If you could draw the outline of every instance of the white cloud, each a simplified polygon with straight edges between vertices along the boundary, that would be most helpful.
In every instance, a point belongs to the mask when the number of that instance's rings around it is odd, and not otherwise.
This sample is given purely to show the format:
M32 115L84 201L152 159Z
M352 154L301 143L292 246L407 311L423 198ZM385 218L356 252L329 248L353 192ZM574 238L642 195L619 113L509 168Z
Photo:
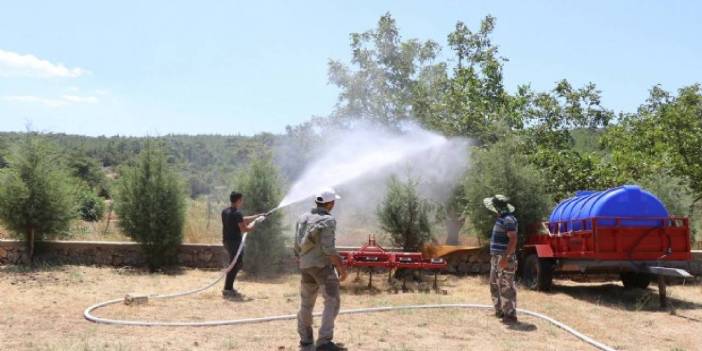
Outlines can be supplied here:
M72 104L95 104L99 102L99 99L93 96L64 95L59 98L50 98L28 95L18 95L14 96L3 96L2 100L11 102L26 103L37 103L47 107L54 108L63 107Z
M62 99L57 99L45 98L34 96L5 96L1 98L6 101L14 102L29 103L38 103L48 107L60 107L64 106L68 104L68 102Z
M53 63L30 54L21 54L0 49L0 76L22 76L48 78L56 77L75 78L90 73L86 70L81 68L69 68L59 63Z
M67 95L63 95L62 98L66 101L72 102L75 103L88 103L93 104L98 102L97 98L93 96L87 96Z

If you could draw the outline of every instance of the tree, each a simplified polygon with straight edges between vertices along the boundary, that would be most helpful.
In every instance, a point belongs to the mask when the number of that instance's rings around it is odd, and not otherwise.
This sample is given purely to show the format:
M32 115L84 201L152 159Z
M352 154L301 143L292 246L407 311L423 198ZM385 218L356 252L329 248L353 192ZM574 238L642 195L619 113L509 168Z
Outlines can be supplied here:
M79 152L73 152L68 158L68 168L71 172L73 176L84 181L93 190L100 191L106 181L104 173L96 160L87 156L83 152L77 151Z
M6 159L8 151L8 148L6 143L4 140L0 140L0 169L8 166L8 163Z
M607 127L613 118L613 113L602 106L600 92L594 84L590 83L576 89L566 80L560 80L550 92L535 93L528 90L523 91L526 103L523 107L524 122L527 127L523 131L530 162L543 173L546 182L546 191L554 196L554 200L558 201L571 195L576 191L586 189L602 189L617 185L616 172L606 161L606 156L597 151L576 149L574 131L583 136L596 134L599 129Z
M431 224L429 219L432 207L428 200L420 198L417 192L418 181L410 177L404 182L400 180L395 176L391 176L388 182L387 193L376 211L379 221L383 230L389 233L394 244L402 247L404 251L419 251L424 243L428 242L431 238Z
M75 218L74 191L69 175L57 165L57 154L52 146L35 135L28 133L8 158L9 167L0 171L0 219L8 229L16 234L24 237L27 243L27 257L28 263L32 263L34 255L34 246L35 240L41 240L51 234L56 234L68 229L71 219Z
M684 179L695 196L689 205L690 214L696 203L702 200L702 142L702 91L699 84L679 89L678 96L674 96L657 86L652 89L647 103L641 106L637 113L624 116L620 124L608 131L604 139L605 144L611 149L613 160L624 176L637 179L667 171L672 175Z
M393 16L387 13L379 19L377 28L361 33L351 33L352 64L357 67L355 71L338 61L329 61L329 81L341 89L334 116L341 119L367 119L390 126L395 126L400 122L415 118L412 107L415 101L418 77L439 67L432 63L440 48L436 42L413 39L403 41Z
M104 200L95 193L91 188L83 187L78 193L78 213L81 219L90 222L96 222L101 220L104 214L105 208Z
M448 35L448 46L454 54L455 65L450 76L444 72L435 71L433 75L424 74L419 85L418 101L413 108L420 120L435 129L441 130L444 134L470 137L476 139L480 144L496 142L505 130L497 125L502 125L511 128L521 127L521 123L516 112L519 105L524 103L507 93L504 88L502 74L504 58L498 56L498 47L492 44L490 37L495 27L495 18L487 15L482 21L478 31L473 33L463 21L457 23L453 32Z
M450 194L448 199L443 203L439 203L436 209L437 219L439 221L443 221L446 226L447 234L445 243L448 245L458 245L460 232L464 225L466 220L465 213L465 190L462 184L458 184L453 189Z
M139 243L145 256L147 265L151 271L176 262L177 250L183 239L183 229L185 217L185 193L183 183L180 176L169 167L161 147L157 145L152 141L147 141L144 148L139 156L136 166L128 167L123 173L118 183L115 201L115 210L119 217L119 225L126 234Z
M277 207L282 197L278 168L273 164L270 155L264 154L254 158L243 174L237 176L235 188L244 195L244 211L249 214L266 212ZM285 242L282 231L282 213L274 212L263 222L256 225L255 230L247 238L244 259L244 270L252 274L264 274L277 273L282 270L282 259L285 254Z
M510 138L486 147L477 149L471 155L472 160L470 169L464 181L466 205L466 212L475 230L484 238L488 238L495 221L495 215L484 208L483 199L500 193L510 198L510 202L516 207L515 215L519 222L520 243L524 239L529 227L540 223L544 218L552 204L540 172L532 166L521 151L520 143L514 138Z

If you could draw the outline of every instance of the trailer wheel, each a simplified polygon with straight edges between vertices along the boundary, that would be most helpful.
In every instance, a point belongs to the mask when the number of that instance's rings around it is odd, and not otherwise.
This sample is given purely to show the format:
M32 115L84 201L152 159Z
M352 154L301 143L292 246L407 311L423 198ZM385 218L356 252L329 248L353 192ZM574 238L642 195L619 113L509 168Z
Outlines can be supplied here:
M649 285L651 281L651 275L646 273L634 272L622 272L620 276L625 289L634 289L632 288L646 289Z
M553 277L553 260L540 258L536 254L532 253L527 256L522 267L523 268L522 279L523 284L528 288L532 290L547 291L551 289Z

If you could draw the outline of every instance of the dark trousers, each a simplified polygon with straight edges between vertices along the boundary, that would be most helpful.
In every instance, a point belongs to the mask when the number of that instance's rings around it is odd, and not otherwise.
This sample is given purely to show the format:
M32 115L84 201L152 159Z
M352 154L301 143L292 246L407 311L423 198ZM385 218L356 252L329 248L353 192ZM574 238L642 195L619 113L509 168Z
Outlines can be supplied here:
M233 290L233 285L237 275L241 269L243 265L243 258L244 254L243 249L235 265L232 270L227 273L225 280L224 290ZM223 245L229 256L229 260L227 266L229 265L236 255L240 244L240 242L234 241L223 241Z

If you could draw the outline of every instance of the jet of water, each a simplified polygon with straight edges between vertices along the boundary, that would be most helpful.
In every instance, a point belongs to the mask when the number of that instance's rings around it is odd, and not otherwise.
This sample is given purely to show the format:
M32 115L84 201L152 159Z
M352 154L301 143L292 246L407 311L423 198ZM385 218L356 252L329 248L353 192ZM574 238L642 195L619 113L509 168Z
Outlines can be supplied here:
M373 173L385 167L402 161L422 152L440 146L448 141L445 137L425 130L413 124L404 125L401 132L389 130L372 125L363 125L335 134L329 135L328 141L329 145L319 146L319 154L311 164L303 171L301 176L292 186L276 209L311 198L315 192L323 188L334 187Z

